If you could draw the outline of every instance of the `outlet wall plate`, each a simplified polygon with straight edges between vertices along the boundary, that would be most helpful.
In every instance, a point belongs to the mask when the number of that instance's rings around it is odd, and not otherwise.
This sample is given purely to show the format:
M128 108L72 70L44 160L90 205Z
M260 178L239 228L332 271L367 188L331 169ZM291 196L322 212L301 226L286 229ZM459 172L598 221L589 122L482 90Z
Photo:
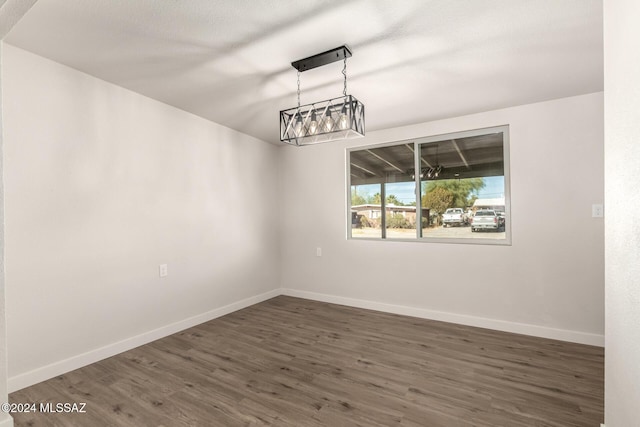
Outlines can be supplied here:
M592 217L596 218L600 218L604 216L604 208L602 204L593 204L592 207Z
M160 264L159 267L159 276L162 277L166 277L168 274L168 265L166 264Z

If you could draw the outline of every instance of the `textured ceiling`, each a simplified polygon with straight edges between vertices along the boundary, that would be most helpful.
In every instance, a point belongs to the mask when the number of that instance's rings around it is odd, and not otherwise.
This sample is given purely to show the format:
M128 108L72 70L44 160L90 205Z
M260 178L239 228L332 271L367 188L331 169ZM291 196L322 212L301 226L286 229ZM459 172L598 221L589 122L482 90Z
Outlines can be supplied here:
M269 142L279 142L278 111L296 106L296 73L290 62L345 44L351 47L354 56L348 60L348 92L366 104L367 131L420 122L603 90L602 0L305 0L39 0L5 38L6 42ZM302 104L340 96L342 92L341 62L301 73Z

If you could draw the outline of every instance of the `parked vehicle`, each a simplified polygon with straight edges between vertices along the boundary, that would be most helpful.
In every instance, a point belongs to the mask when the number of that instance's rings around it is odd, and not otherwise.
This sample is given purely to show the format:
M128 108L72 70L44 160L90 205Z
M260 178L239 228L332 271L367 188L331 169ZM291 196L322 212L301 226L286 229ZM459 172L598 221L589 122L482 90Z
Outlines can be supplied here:
M444 212L443 217L443 221L444 227L455 225L462 226L467 225L468 221L468 217L461 208L449 208Z
M497 213L493 210L480 210L476 211L471 221L471 231L474 232L481 230L492 230L497 231L504 230L505 225L505 221L504 217Z

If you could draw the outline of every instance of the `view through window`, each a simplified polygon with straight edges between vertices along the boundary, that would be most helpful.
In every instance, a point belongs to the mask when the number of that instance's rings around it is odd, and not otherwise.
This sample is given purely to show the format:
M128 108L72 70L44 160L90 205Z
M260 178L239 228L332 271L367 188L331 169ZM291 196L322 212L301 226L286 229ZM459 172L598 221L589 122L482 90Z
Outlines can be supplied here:
M348 161L350 195L349 200L349 238L378 239L418 239L430 241L449 241L479 243L510 243L510 233L508 171L508 125L494 128L475 130L349 150Z

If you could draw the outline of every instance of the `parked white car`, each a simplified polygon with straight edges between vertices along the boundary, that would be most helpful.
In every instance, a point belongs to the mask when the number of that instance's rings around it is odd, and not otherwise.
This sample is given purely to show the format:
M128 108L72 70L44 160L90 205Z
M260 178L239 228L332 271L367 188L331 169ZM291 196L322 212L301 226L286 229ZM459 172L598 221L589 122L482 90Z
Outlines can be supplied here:
M505 221L504 217L500 215L493 210L480 210L476 211L471 221L471 231L474 232L481 230L490 230L497 231L504 230L505 225Z
M443 221L444 227L453 226L451 225L463 226L468 224L468 218L465 212L460 208L449 208L444 212L443 217Z

